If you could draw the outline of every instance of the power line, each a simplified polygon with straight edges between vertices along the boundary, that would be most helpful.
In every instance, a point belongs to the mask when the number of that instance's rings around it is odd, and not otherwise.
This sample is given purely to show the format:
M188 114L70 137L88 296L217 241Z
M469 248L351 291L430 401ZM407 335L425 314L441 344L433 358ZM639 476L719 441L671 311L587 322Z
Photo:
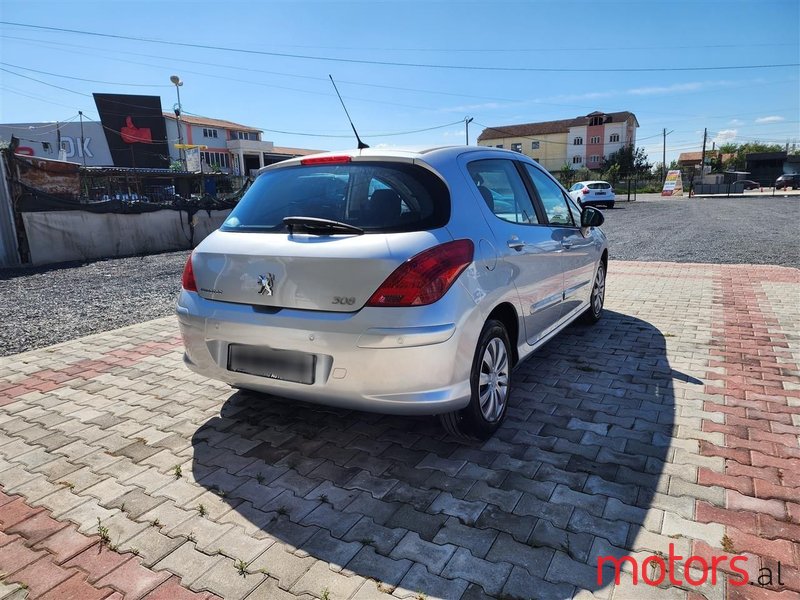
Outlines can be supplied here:
M257 50L145 38L56 27L44 26L5 21L0 21L0 24L47 31L85 35L105 38L144 42L199 49L232 52L244 54L329 62L386 66L440 69L485 71L580 73L591 72L656 72L741 70L775 68L798 67L800 63L765 64L757 65L727 65L704 67L691 67L597 68L512 67L498 66L458 65L388 61L320 56Z
M436 94L523 103L530 102L549 106L570 107L585 109L595 109L591 106L551 102L547 102L543 100L519 100L478 96L436 91L343 80L341 82L352 85L403 91ZM202 61L197 61L180 58L176 62L197 64L256 73L260 73L318 81L327 81L323 78L305 75L294 74ZM100 49L90 46L49 41L45 42L41 40L0 34L0 38L13 39L36 43L46 47L57 47L61 46L94 50L92 54L71 50L66 51L82 55L98 57L97 53ZM222 75L213 75L216 78L269 87L328 97L330 94L260 82L229 77ZM151 63L129 60L107 56L103 53L102 58L126 63L159 68L165 68L163 64L155 65ZM375 100L350 96L345 96L349 99L366 102L398 105L403 107L430 110L429 108ZM150 54L103 49L104 53L110 52L156 58L163 57ZM709 116L693 117L683 114L660 111L654 114L677 116L687 119L705 119ZM208 72L189 71L182 67L183 71L207 77L211 76ZM697 90L695 94L711 92L712 90ZM786 83L785 78L771 83ZM749 87L750 84L734 87ZM472 106L464 110L473 110Z
M480 96L435 90L396 86L347 80L341 80L340 83L356 86L389 90L431 94L480 100L486 100L508 102L517 102L513 99L498 97ZM314 76L245 67L237 65L216 63L182 58L169 57L169 59L180 63L197 64L206 67L215 67L252 73L264 74L316 81L328 82L326 78ZM98 48L89 46L14 36L0 34L0 38L38 43L45 47L52 47L56 46L87 49L96 51L94 53L77 52L71 49L72 53L97 57ZM159 59L164 60L164 56L144 53L103 49L104 52ZM163 66L163 62L161 65L156 65L106 56L101 57L105 59L146 66ZM207 76L210 74L194 72Z
M397 132L364 134L364 137L389 137L413 134L451 127L463 123L462 119L453 122L435 126L413 130ZM310 137L339 138L353 138L352 134L323 134L303 132L297 132L271 129L267 128L257 127L259 130L267 132ZM184 110L184 114L201 117L202 116Z
M40 80L32 77L15 72L5 68L0 67L0 71L2 71L23 78L34 81L41 84L58 89L79 95L86 97L90 97L90 95L85 93L79 92L60 86L46 82Z
M171 85L163 84L143 84L131 83L111 82L77 77L59 74L30 68L4 62L0 62L0 64L10 67L22 70L50 76L68 79L86 82L103 84L106 85L125 86L136 87L149 87L147 88L158 87L171 88Z
M461 119L453 122L426 128L408 131L384 133L365 134L365 137L390 137L424 132L449 127L461 123ZM272 133L277 133L310 137L337 138L347 138L352 136L346 135L337 135L319 134L304 132L294 132L264 128L259 128L260 130ZM38 83L73 93L87 97L91 97L90 95L79 92L53 84L48 83L29 76L13 72L13 71L0 67L0 70L23 78L32 80ZM137 105L131 105L121 101L119 103L123 105L141 108L151 108ZM202 116L185 111L185 114L196 116ZM109 128L103 125L104 128L119 133L118 131ZM83 110L84 113L91 112Z
M63 123L70 122L79 116L76 114L67 119L62 119L55 122L50 122L40 125L23 126L5 125L3 126L12 129L16 129L29 132L33 135L37 135L41 129L50 128L57 123ZM15 89L4 87L1 89L14 93L18 93ZM30 96L28 97L35 98L34 96ZM66 107L70 109L74 107Z

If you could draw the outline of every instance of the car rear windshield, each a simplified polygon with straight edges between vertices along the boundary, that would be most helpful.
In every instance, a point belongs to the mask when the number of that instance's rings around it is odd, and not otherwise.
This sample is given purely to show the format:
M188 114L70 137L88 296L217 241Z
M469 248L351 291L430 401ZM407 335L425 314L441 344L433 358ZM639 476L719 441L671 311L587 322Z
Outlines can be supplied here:
M590 183L586 186L590 189L597 190L603 190L610 189L611 185L607 183L603 182L599 182L595 183Z
M309 217L332 220L356 226L369 233L429 230L445 226L450 217L450 199L447 187L439 177L421 166L404 163L359 161L345 164L320 164L290 167L266 171L259 176L220 228L229 231L286 231L284 217Z

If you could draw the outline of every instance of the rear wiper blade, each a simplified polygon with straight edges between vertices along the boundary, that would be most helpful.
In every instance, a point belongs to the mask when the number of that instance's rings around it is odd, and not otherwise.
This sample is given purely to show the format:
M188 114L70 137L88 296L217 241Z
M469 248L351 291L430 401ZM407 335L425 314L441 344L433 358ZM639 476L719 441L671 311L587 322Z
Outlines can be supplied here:
M289 216L283 218L283 222L287 227L290 234L294 233L295 228L301 229L310 233L331 233L335 232L344 233L351 233L361 235L365 233L364 229L353 225L333 220L321 218L298 216Z

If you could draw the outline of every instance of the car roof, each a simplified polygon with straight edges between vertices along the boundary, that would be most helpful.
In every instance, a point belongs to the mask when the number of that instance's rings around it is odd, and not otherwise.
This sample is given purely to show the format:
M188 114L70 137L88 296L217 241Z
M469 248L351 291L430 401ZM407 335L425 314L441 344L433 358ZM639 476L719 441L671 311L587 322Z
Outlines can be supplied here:
M580 184L584 184L582 185L596 183L601 183L610 184L609 182L601 180L589 180L585 181L582 181L578 182L577 181L575 185Z
M526 159L526 156L514 151L485 146L473 146L457 145L455 146L406 146L340 150L301 156L275 163L262 168L259 172L272 169L298 165L304 160L330 156L348 156L354 159L389 159L410 161L416 159L421 159L427 162L434 159L438 161L452 159L466 152L489 152L500 155L512 156L516 159Z

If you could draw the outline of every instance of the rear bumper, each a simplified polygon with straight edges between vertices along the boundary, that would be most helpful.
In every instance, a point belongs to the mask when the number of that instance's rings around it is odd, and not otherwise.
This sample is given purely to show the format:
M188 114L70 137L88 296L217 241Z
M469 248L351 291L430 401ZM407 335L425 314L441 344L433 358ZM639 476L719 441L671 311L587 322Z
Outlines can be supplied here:
M611 203L615 202L615 195L609 195L611 196L596 197L587 199L585 198L581 200L581 204L586 205Z
M184 364L197 373L238 387L295 399L352 409L393 414L436 414L460 409L466 406L470 397L469 373L481 324L475 304L462 286L456 285L436 305L405 309L383 308L365 308L355 313L334 313L285 309L270 313L257 310L251 306L206 300L195 293L182 291L178 301L177 312L185 347ZM228 345L233 343L315 354L314 384L303 384L227 370ZM452 315L462 315L456 323Z

